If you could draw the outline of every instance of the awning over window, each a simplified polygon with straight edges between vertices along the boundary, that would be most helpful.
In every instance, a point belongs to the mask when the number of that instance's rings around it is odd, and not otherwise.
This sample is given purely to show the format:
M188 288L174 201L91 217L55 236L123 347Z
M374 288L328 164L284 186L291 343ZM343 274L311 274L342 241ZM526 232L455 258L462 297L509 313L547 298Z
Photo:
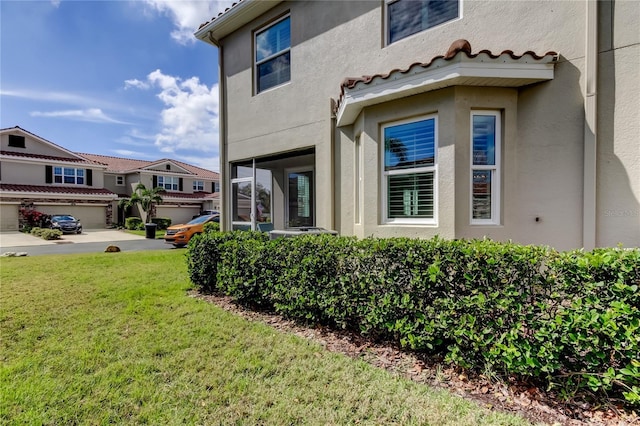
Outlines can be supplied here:
M342 91L335 109L337 127L353 124L363 108L417 94L457 85L470 86L503 87L518 87L553 79L554 75L554 66L560 56L554 52L549 52L541 56L529 51L517 56L511 51L504 51L496 55L486 49L472 55L470 45L465 39L454 42L446 56L437 56L427 63L416 63L403 70L397 69L385 74L345 79L341 87Z

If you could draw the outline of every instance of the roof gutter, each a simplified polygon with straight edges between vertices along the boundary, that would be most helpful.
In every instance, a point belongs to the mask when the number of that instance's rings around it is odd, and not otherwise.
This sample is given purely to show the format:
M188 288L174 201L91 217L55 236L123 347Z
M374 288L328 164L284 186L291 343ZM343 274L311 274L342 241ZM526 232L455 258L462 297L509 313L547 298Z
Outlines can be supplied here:
M281 0L241 0L236 4L222 14L214 18L197 30L194 34L198 39L214 46L219 47L219 41L227 35L247 24L281 2Z

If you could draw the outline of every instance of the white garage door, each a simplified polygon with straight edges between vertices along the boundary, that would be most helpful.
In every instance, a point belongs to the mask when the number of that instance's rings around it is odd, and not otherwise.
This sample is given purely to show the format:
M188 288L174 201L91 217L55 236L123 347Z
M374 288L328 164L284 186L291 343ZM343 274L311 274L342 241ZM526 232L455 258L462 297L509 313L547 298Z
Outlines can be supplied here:
M200 211L200 207L157 207L156 210L156 217L162 218L166 217L171 218L173 224L183 224L188 222L192 220L193 216L198 215Z
M52 215L55 214L69 214L80 220L84 229L102 229L106 228L106 206L86 206L82 205L70 206L58 206L44 205L42 206L36 206L36 210Z
M17 231L18 227L19 215L18 216L19 206L16 204L7 204L5 205L0 205L0 231Z

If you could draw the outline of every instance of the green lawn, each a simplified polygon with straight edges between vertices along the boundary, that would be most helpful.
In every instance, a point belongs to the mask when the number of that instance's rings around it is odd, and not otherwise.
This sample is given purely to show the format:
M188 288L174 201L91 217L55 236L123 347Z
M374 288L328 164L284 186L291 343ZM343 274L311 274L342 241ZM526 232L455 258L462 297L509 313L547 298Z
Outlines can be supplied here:
M146 230L125 230L125 232L132 234L146 237ZM166 230L156 230L155 240L156 239L164 239L165 231Z
M261 323L253 323L186 294L190 286L186 271L184 251L163 251L4 258L0 259L0 424L249 424L341 424L524 425L526 421L500 413L492 413L458 397L401 379L367 364L325 351L321 346L298 337L281 333Z

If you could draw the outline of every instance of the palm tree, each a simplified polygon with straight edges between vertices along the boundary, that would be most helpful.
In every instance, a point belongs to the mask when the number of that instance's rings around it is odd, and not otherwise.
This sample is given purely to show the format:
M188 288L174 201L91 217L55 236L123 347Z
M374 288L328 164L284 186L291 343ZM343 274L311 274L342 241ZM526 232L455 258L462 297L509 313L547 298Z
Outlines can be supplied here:
M385 150L396 156L399 163L405 163L408 159L407 148L403 142L399 139L391 137L385 140Z
M119 206L123 208L128 208L138 204L141 212L144 212L145 216L143 220L146 224L152 217L154 205L162 203L163 199L161 195L166 192L164 188L158 187L152 189L148 188L142 183L138 183L133 194L128 198L121 199L119 202Z

